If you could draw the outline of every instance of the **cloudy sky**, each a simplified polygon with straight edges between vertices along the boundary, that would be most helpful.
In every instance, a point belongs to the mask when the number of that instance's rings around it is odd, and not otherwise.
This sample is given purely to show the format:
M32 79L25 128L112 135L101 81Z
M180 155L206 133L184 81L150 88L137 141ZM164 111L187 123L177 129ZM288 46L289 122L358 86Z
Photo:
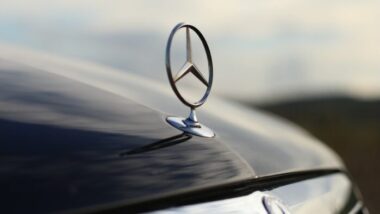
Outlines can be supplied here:
M236 1L96 1L51 1L45 0L29 1L3 1L0 10L0 43L4 43L49 52L56 55L82 59L114 67L148 77L161 82L167 82L164 60L164 54L167 38L171 30L178 22L185 21L198 27L206 38L210 46L213 58L215 71L215 92L221 95L250 100L267 100L298 96L346 94L364 98L378 97L380 93L380 30L378 20L380 20L380 1L322 0L290 0L274 1L270 0ZM183 37L180 33L172 53L174 64L183 64L184 52ZM193 34L195 57L201 68L206 68L201 47Z

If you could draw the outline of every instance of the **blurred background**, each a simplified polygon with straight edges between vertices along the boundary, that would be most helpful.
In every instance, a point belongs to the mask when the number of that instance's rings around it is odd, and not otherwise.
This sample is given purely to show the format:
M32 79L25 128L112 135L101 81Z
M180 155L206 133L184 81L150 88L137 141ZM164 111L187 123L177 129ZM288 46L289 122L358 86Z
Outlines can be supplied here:
M260 108L286 118L303 127L311 133L325 142L341 155L363 194L367 205L372 212L379 210L380 176L380 42L379 13L380 1L325 0L239 1L148 1L144 0L136 1L58 1L38 0L32 1L2 0L0 10L0 46L10 46L26 48L77 59L81 59L117 68L167 84L164 62L164 53L167 38L171 30L178 22L185 21L197 26L205 36L211 49L215 70L214 93L256 108ZM174 51L173 58L184 58L184 47L177 47ZM199 62L202 66L206 66L204 62Z

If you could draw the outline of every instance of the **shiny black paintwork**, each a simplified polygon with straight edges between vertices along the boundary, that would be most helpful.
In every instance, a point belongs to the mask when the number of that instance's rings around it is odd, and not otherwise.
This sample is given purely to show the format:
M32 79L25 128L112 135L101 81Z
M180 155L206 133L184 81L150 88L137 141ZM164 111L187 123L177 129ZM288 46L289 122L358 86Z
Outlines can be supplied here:
M298 181L294 182L288 181L277 187L273 182L271 186L261 186L261 188L247 188L251 191L242 196L230 197L220 200L210 201L202 203L173 207L156 211L152 212L158 214L163 213L250 213L265 213L265 206L262 202L262 196L269 196L277 198L291 214L316 213L334 213L338 214L355 213L361 213L358 211L365 209L355 193L355 189L350 180L347 176L341 173L333 173L327 175L309 178L303 180L298 174ZM277 181L284 180L284 177L271 178ZM255 183L261 183L258 179ZM245 189L241 187L239 189Z
M282 123L260 113L232 105L225 101L214 98L204 108L209 112L200 112L200 120L216 131L217 137L209 139L185 135L165 123L165 111L178 115L185 114L186 110L176 101L168 86L163 86L128 74L105 68L15 51L8 58L0 61L0 143L1 166L0 167L1 199L6 201L2 209L22 212L32 208L37 212L60 211L120 202L127 204L136 201L183 192L281 173L295 172L305 170L336 169L344 169L340 161L332 152L304 133L286 123Z
M1 137L1 171L2 197L10 201L3 209L12 206L18 212L25 212L31 207L39 211L54 211L58 209L71 209L122 200L131 201L188 188L197 188L251 177L254 173L239 157L228 149L218 139L204 139L185 135L165 124L161 115L145 107L107 92L52 74L46 74L33 68L26 72L15 69L3 69L1 77L1 91L2 109L4 118L0 120ZM70 96L67 91L74 92ZM92 93L96 95L86 96Z

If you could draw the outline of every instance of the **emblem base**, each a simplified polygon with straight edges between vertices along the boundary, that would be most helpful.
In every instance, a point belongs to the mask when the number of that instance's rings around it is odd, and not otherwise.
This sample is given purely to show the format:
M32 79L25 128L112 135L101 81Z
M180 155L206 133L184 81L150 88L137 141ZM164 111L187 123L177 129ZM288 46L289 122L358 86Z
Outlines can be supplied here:
M185 121L189 121L189 118L175 117L167 117L166 119L169 124L178 129L186 133L202 137L211 138L215 136L215 133L209 128L204 125L197 122L197 125L195 126L187 125L187 122Z

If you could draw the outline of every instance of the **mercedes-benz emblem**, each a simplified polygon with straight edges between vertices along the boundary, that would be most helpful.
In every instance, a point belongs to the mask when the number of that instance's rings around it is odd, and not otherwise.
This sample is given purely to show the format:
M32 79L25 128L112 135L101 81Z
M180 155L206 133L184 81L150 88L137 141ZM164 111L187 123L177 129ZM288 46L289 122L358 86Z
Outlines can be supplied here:
M264 195L263 198L263 204L268 214L288 214L290 213L286 207L285 206L281 201L273 196L269 195Z
M186 119L178 117L168 117L167 120L171 125L187 133L188 133L204 137L212 137L215 135L213 131L202 124L198 122L195 110L197 108L204 104L208 97L210 93L212 85L213 79L213 67L211 55L208 45L205 39L200 31L195 27L191 25L183 23L179 23L179 24L175 26L170 35L167 43L166 52L166 68L170 84L174 92L181 102L190 107L190 115ZM179 81L188 74L192 74L203 84L207 87L206 91L203 95L199 100L195 102L191 102L185 99L183 95L180 92L177 87L177 82ZM186 60L184 64L180 70L174 75L171 68L171 47L173 39L175 35L179 30L184 28L186 31ZM205 78L198 68L194 63L192 59L192 51L191 44L190 31L193 31L198 37L200 39L205 50L208 62L208 73L209 71L208 79Z

